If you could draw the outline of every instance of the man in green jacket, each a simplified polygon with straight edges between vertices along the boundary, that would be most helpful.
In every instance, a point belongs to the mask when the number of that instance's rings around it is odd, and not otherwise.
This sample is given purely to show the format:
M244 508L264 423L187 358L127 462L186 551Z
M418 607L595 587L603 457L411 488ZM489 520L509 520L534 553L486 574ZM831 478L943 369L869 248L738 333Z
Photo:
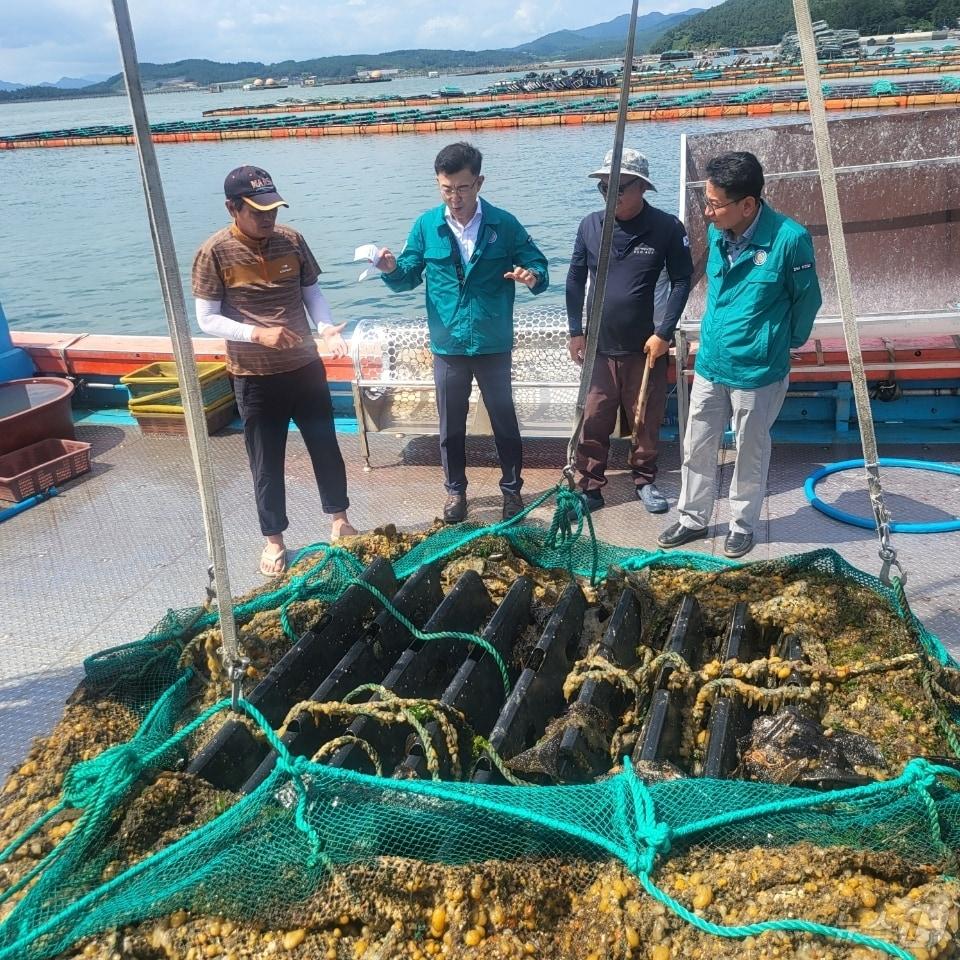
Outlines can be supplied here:
M426 279L426 303L439 417L441 456L448 496L442 514L447 523L461 522L467 515L466 425L472 382L475 377L490 419L502 472L503 518L508 519L523 510L521 495L522 444L512 395L511 370L515 284L522 284L539 295L549 284L547 260L514 216L480 199L482 154L474 146L460 141L443 148L435 159L435 172L443 204L424 212L413 225L403 251L396 257L387 247L379 251L376 263L388 288L395 291L410 291Z
M809 337L822 299L816 272L812 240L806 228L774 210L760 198L764 182L761 164L751 152L731 152L711 159L706 166L705 216L708 221L707 296L701 326L685 441L677 520L657 538L661 547L675 547L706 536L714 505L716 457L726 426L732 419L737 451L729 495L730 523L724 547L726 557L740 557L751 551L765 493L771 450L770 430L782 406L788 387L791 349L801 346Z

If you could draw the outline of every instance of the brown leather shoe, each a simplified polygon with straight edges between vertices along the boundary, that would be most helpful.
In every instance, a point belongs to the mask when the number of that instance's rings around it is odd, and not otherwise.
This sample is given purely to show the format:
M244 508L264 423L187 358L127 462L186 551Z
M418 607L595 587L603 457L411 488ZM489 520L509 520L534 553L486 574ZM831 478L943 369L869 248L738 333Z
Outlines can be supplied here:
M467 514L467 502L465 494L460 493L456 493L448 496L443 509L443 519L445 523L457 523L463 521Z

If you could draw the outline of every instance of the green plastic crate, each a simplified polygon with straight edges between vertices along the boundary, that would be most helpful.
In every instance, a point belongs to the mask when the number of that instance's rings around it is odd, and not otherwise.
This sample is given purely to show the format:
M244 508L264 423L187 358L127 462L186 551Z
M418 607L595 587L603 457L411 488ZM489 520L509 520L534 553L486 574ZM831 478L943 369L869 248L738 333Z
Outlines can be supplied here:
M121 383L127 386L130 393L130 411L141 410L146 406L160 408L169 413L183 413L183 398L180 390L176 364L172 362L157 362L135 370L121 378ZM208 409L227 397L233 395L233 389L224 362L202 362L197 365L204 407Z

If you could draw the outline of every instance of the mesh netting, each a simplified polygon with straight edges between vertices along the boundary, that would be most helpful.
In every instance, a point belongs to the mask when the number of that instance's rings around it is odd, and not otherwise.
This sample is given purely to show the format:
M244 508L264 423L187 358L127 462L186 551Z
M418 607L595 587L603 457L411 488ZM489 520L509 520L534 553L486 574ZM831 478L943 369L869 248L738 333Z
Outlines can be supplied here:
M258 709L240 700L243 723L277 755L271 773L247 794L222 790L182 770L231 714L218 662L214 612L197 608L168 614L147 638L94 656L56 731L9 780L2 795L5 849L0 854L0 960L66 956L238 957L278 953L322 957L530 956L563 958L737 956L855 957L870 949L901 957L950 957L960 915L955 856L960 842L960 774L950 761L915 756L885 780L829 791L742 780L642 776L626 750L610 773L580 785L494 785L372 776L293 755ZM537 569L554 568L596 592L611 578L638 583L644 571L720 575L749 568L769 580L798 577L863 587L891 612L910 638L943 739L956 751L955 665L942 646L911 614L902 590L855 569L830 549L746 566L698 554L645 553L596 543L583 516L572 528L563 519L580 501L558 489L556 520L548 530L521 518L491 528L445 527L417 541L389 531L375 553L390 560L398 582L429 565L509 548ZM272 662L360 577L373 549L367 541L353 552L320 544L301 553L288 580L248 597L236 607L242 642L253 664ZM404 709L420 724L439 719L416 705Z
M436 403L433 382L433 356L430 350L428 329L424 318L396 318L392 319L366 319L359 322L353 336L353 354L369 428L414 430L436 422ZM515 340L512 353L514 399L519 423L523 430L538 431L545 426L567 425L573 415L578 389L578 379L569 360L566 313L555 309L519 313L515 319ZM469 401L470 409L469 422L473 424L480 391L475 387Z

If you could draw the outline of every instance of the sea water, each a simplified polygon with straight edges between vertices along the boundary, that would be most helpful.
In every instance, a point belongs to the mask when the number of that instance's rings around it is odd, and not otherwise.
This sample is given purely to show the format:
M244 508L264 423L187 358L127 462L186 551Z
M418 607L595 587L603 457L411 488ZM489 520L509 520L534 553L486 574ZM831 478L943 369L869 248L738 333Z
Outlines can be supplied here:
M423 315L423 290L392 295L377 277L358 283L364 264L351 262L356 246L372 242L399 251L417 214L440 202L433 171L434 155L447 143L466 137L484 153L482 197L518 216L550 261L551 288L537 297L518 289L517 310L563 306L565 276L580 218L603 205L594 180L588 178L614 143L615 123L604 123L437 134L359 135L158 144L156 150L189 314L191 318L190 269L195 251L207 236L229 223L222 191L223 176L234 167L249 163L267 168L290 207L279 218L304 233L323 270L320 282L336 321L353 323L365 317L415 317ZM163 335L168 330L134 146L91 146L0 151L0 201L3 268L0 272L0 301L14 330ZM146 100L150 121L200 120L204 110L247 104L266 104L287 96L313 99L426 93L452 81L468 92L515 73L408 79L387 83L253 91L195 92L149 95ZM677 213L681 134L797 122L803 117L784 115L775 117L628 123L624 143L646 153L657 192L646 196L655 206ZM0 135L130 122L129 105L124 97L0 104Z

